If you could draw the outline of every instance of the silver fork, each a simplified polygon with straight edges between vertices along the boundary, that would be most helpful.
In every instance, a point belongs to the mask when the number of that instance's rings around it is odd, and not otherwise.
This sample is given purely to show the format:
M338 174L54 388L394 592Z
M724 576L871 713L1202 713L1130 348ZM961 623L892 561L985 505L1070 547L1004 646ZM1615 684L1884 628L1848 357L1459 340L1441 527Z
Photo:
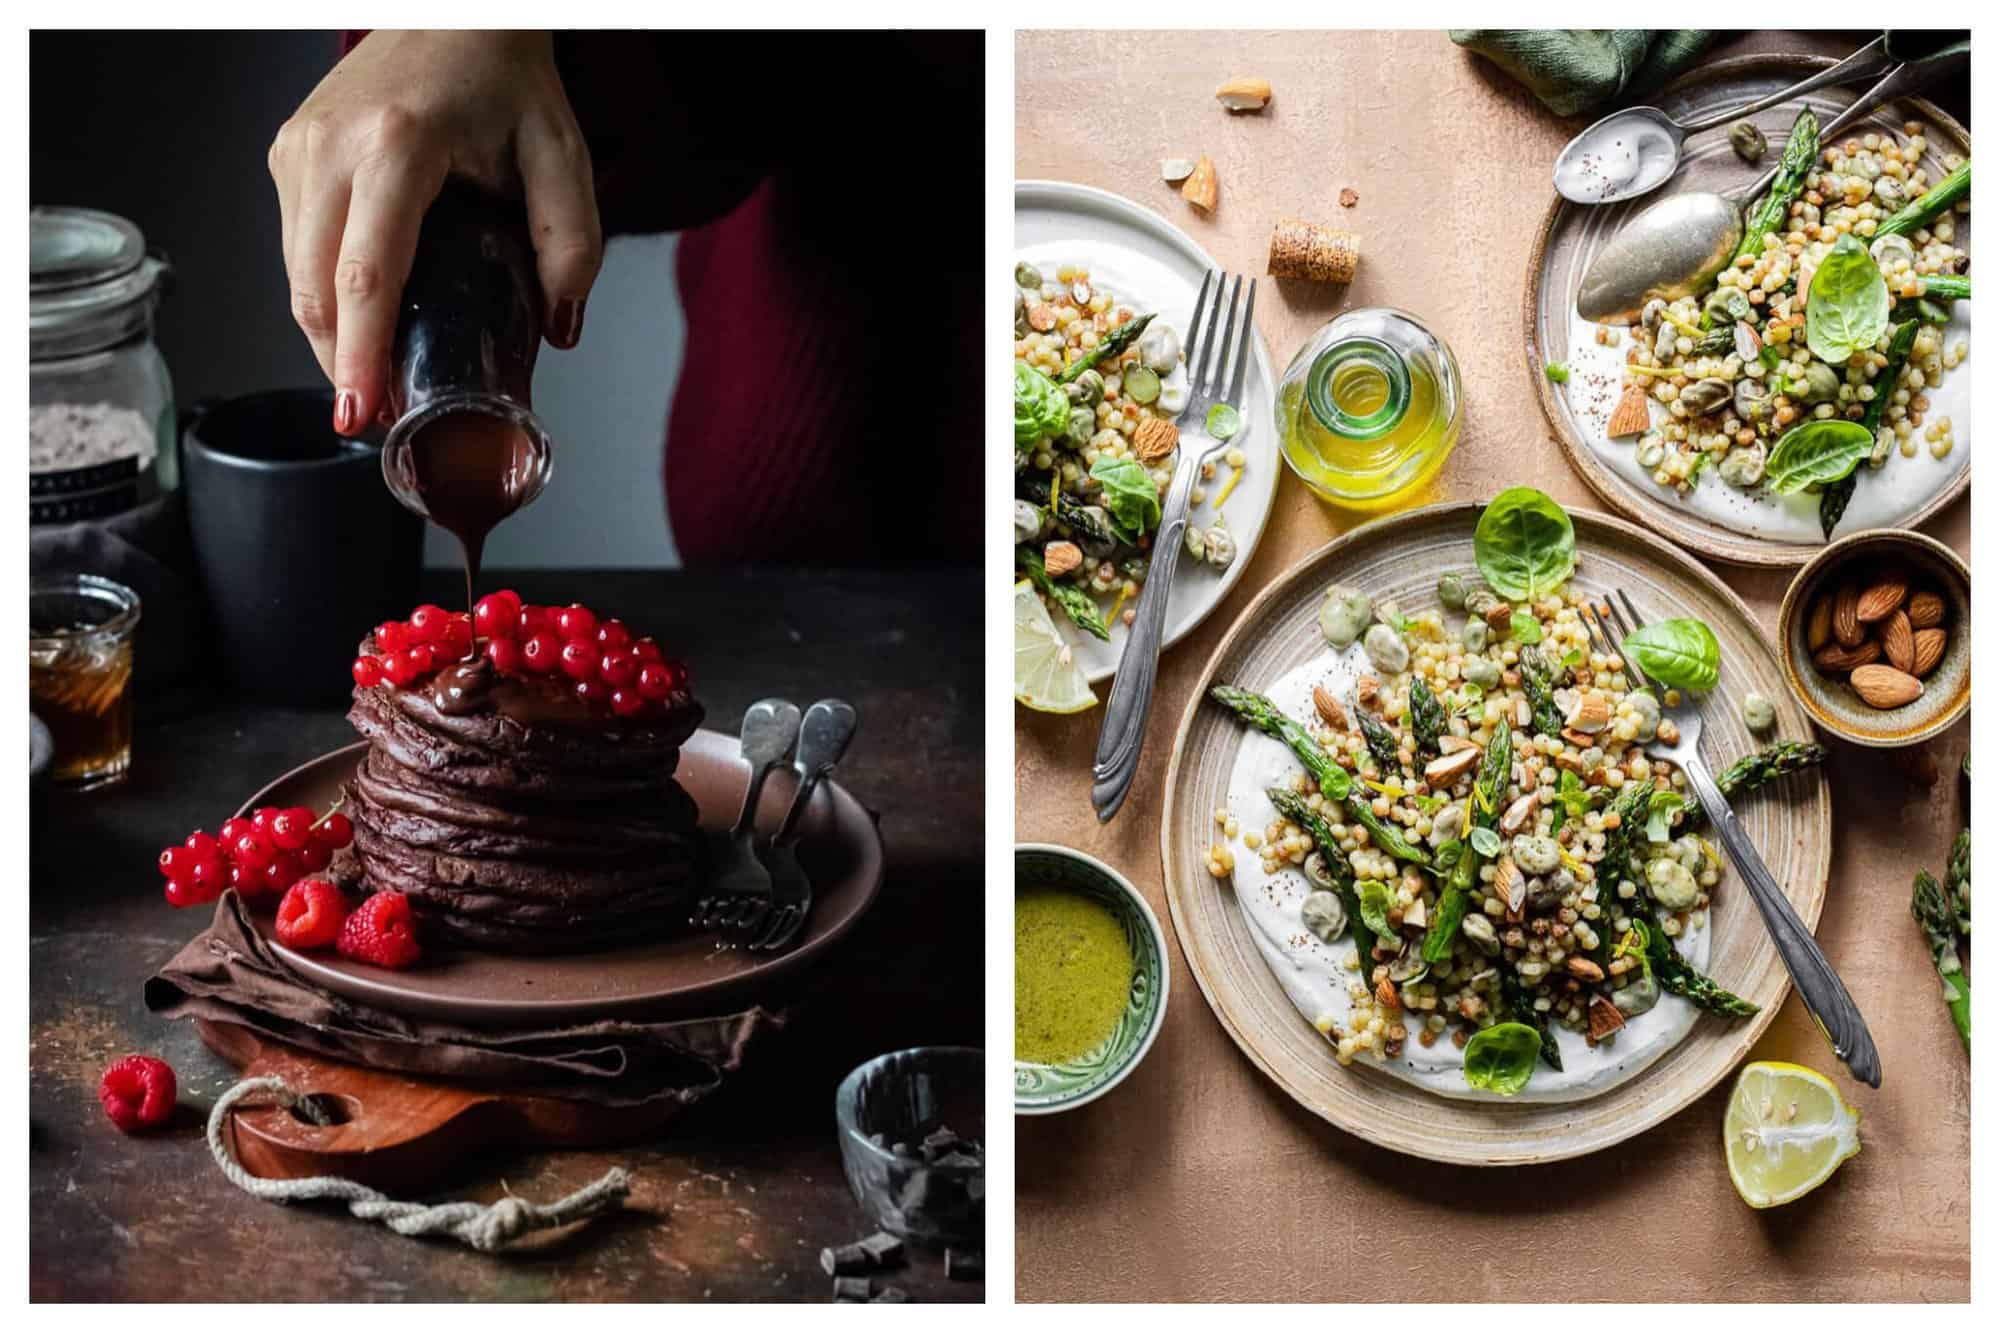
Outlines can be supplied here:
M1091 799L1100 822L1108 822L1120 809L1136 774L1154 690L1168 604L1181 553L1191 495L1203 464L1226 446L1206 434L1206 417L1215 404L1240 402L1250 344L1254 339L1254 279L1243 302L1244 278L1239 274L1228 288L1226 320L1222 311L1227 274L1205 274L1188 329L1189 395L1180 420L1194 424L1182 430L1177 464L1164 501L1147 573L1105 713L1095 758ZM1241 323L1232 358L1230 339Z
M800 735L801 717L799 707L787 700L773 698L757 701L746 711L741 728L741 752L750 769L743 806L728 835L728 849L708 882L708 891L696 904L688 921L696 929L712 929L746 938L754 937L764 923L773 901L773 881L755 848L755 818L761 789L768 774L788 759Z
M799 824L819 782L842 757L857 728L856 711L843 700L827 699L816 702L805 714L794 769L801 779L784 818L765 851L775 890L775 907L763 932L747 947L763 951L781 951L793 941L808 919L812 904L811 886L797 860L795 848L800 835Z
M1656 688L1663 714L1678 730L1673 744L1656 740L1645 747L1648 754L1679 766L1749 890L1804 1005L1830 1043L1835 1054L1861 1083L1880 1088L1881 1074L1878 1052L1860 1011L1740 825L1698 749L1703 724L1699 708L1691 703L1666 704L1667 692ZM1653 688L1639 667L1621 651L1624 638L1645 623L1622 588L1605 601L1618 634L1616 641L1598 643L1599 651L1623 657L1626 676L1643 687ZM1593 606L1588 618L1594 640L1611 638Z

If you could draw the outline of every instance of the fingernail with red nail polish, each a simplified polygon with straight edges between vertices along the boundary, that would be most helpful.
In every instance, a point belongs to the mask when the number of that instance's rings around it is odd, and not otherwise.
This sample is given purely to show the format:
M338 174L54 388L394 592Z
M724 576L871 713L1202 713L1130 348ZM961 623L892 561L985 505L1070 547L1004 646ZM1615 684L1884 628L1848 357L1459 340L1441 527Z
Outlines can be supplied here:
M557 346L566 349L573 348L579 340L584 311L584 302L574 299L564 299L557 304L553 324L556 335L554 341Z
M345 435L351 434L356 427L359 413L358 396L351 390L341 390L337 395L334 410L333 421L335 432Z

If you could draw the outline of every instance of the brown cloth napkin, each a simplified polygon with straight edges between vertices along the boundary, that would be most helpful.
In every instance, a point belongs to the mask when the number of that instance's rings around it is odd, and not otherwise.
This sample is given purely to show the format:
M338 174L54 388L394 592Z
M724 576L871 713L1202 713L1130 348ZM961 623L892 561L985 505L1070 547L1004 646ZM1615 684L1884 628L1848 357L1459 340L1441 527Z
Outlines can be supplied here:
M232 890L220 898L212 923L144 986L147 1008L166 1016L236 1024L288 1045L367 1067L472 1082L530 1085L543 1094L623 1107L671 1100L689 1106L717 1089L757 1037L784 1025L785 1013L757 1007L721 1016L660 1022L607 1021L539 1030L472 1029L438 1021L414 1019L356 1004L309 984L278 960L246 919L240 899Z

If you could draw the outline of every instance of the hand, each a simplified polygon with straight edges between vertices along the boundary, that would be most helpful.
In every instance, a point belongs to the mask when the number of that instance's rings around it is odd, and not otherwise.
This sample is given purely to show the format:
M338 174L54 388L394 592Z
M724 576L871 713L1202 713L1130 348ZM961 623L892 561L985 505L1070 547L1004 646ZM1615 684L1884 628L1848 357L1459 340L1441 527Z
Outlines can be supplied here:
M334 427L343 434L358 433L386 407L390 353L401 297L424 214L449 175L525 199L546 314L544 336L555 347L573 347L580 334L585 300L601 265L602 239L589 156L555 68L552 39L547 33L380 31L370 34L324 78L277 134L267 160L280 197L284 253L294 316L336 390Z

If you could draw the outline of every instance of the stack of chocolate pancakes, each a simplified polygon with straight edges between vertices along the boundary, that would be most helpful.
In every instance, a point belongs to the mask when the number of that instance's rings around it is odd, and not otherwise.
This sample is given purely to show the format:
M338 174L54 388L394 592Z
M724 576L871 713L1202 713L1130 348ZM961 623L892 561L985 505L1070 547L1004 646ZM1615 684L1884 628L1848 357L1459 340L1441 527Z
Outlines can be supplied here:
M674 910L697 880L701 851L695 803L673 778L681 745L699 725L703 710L683 688L636 720L620 718L579 698L569 677L503 674L478 657L408 685L356 686L348 719L371 743L344 795L355 838L332 866L336 877L365 892L398 891L408 896L428 943L457 944L494 952L551 953L603 947L669 928L685 915Z

